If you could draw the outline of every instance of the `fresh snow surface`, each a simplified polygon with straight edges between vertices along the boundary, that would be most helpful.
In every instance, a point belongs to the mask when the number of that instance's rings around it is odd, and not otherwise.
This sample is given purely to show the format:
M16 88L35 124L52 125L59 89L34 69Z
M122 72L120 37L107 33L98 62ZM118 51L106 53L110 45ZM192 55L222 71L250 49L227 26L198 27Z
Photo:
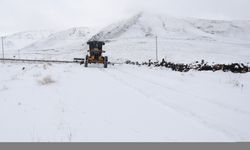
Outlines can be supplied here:
M250 95L250 74L238 74L218 72L199 72L193 71L186 73L174 72L164 68L153 68L124 65L119 65L111 66L107 69L103 69L102 66L93 66L88 68L75 64L32 64L0 63L0 78L0 141L35 142L60 142L62 141L81 142L154 142L237 142L250 141L250 103L249 99Z

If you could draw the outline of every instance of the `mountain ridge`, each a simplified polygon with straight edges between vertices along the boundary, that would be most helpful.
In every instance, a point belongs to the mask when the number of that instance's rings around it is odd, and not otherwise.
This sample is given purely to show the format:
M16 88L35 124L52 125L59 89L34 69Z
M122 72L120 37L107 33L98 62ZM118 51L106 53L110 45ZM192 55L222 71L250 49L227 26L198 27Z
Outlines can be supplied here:
M249 61L250 59L249 49L250 45L250 21L234 21L212 20L189 18L180 18L164 15L141 12L128 19L123 20L107 26L100 30L93 30L88 27L77 27L53 33L47 37L33 42L21 48L22 51L28 54L33 53L46 58L46 53L52 59L60 58L67 59L71 59L74 57L78 57L86 54L87 47L86 42L90 40L99 40L109 42L105 47L107 50L107 55L111 56L111 59L118 59L123 61L128 59L138 61L145 61L149 59L155 59L155 37L158 36L158 45L160 57L168 59L174 62L188 62L197 60L206 59L211 62L234 62ZM47 50L51 49L52 56L49 51L40 51L45 49Z

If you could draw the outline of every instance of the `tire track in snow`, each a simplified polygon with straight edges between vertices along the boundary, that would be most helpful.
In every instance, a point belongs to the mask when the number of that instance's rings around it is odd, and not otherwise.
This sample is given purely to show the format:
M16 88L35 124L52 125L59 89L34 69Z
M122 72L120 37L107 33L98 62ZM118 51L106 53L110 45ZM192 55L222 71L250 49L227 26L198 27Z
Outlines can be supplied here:
M151 99L153 100L157 100L158 103L162 104L167 107L191 119L196 121L210 129L214 130L221 133L234 140L245 140L245 138L237 134L231 132L232 129L230 130L224 128L216 124L211 121L204 119L204 116L202 116L196 113L191 110L187 109L175 104L170 102L166 102L165 99L160 98L162 97L155 96L157 95L152 96L152 94L136 86L135 83L129 82L127 82L129 81L124 79L121 77L125 75L124 74L123 72L119 70L120 73L122 73L122 75L118 77L116 74L109 72L108 72L104 70L104 72L108 74L118 81L131 88L135 90L146 97ZM127 76L131 76L132 75L126 74ZM118 68L116 71L118 72ZM144 81L142 82L146 82L146 83L148 82Z
M129 75L140 80L150 83L156 86L164 88L170 90L179 94L184 94L188 96L190 96L194 98L193 100L200 102L202 101L194 100L196 99L202 99L204 103L205 102L209 104L215 105L220 108L221 108L235 112L240 113L245 115L250 116L250 112L249 112L242 110L239 109L232 106L227 105L217 102L214 101L204 97L200 96L185 92L186 91L183 91L170 87L167 86L144 78L145 79L141 79L144 77L142 76L140 76L140 77L132 73L121 70L118 70L121 72Z
M203 97L198 96L184 92L183 92L180 90L175 89L170 87L166 87L165 85L154 82L150 80L143 78L145 79L141 79L144 77L142 76L134 75L133 73L122 70L119 70L122 74L126 74L137 79L141 80L141 81L150 83L156 86L161 87L172 90L173 92L177 92L179 94L185 94L189 96L196 98L191 100L194 100L198 102L202 102L200 101L196 99L199 98L203 99ZM243 111L240 110L236 108L232 108L226 109L229 108L223 105L222 109L223 107L225 110L229 110L233 112L234 113L236 112L246 116L247 116L248 118L250 113ZM203 102L207 102L209 104L211 104L217 107L219 108L217 109L221 109L220 105L214 104L215 103L210 103L209 101L205 100ZM166 102L163 99L161 100L164 102ZM232 131L233 131L232 127L231 130ZM187 100L191 101L188 99L187 99ZM189 110L188 107L187 110ZM243 139L245 138L240 138ZM202 118L204 118L203 116Z
M154 97L151 96L137 88L133 87L130 86L132 85L128 84L119 78L117 76L110 73L105 69L101 68L99 68L98 71L102 72L100 73L105 73L107 77L109 77L111 79L115 80L115 82L119 82L120 84L124 85L130 89L131 89L147 99L150 98L153 100L151 102L158 104L160 103L153 101ZM169 140L172 141L181 141L177 139L174 139L171 137L164 136L165 139L168 139L169 142ZM135 127L130 127L130 132L131 130L134 134L135 132L135 130L137 134L141 132L140 131L136 131L138 130L133 128ZM174 109L169 109L172 110ZM113 69L112 71L114 71Z

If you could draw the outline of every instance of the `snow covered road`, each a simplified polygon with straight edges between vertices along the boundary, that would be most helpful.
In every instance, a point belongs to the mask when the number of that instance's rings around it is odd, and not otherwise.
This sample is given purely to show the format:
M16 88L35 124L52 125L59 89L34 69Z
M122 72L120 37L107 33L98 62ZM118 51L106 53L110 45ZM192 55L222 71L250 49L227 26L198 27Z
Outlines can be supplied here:
M97 66L88 68L72 64L61 65L57 64L0 64L0 141L72 141L76 142L91 141L99 141L103 142L108 141L144 142L148 141L165 142L182 142L203 141L207 142L238 141L250 141L250 74L237 74L218 72L200 72L192 71L188 73L173 72L164 68L152 68L123 65L119 65L104 69Z

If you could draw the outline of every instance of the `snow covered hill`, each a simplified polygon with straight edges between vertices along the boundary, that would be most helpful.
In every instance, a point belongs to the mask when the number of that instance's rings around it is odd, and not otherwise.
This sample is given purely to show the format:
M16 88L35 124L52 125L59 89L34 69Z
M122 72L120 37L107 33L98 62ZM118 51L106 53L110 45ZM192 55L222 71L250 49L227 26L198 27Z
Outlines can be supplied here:
M192 62L196 60L206 59L210 62L250 62L250 21L226 21L206 20L190 18L177 18L169 16L145 13L141 13L129 19L109 26L105 28L97 34L92 37L92 40L102 40L109 41L106 48L112 58L117 59L129 59L133 60L146 61L149 59L155 60L155 37L158 36L159 57L176 62Z
M18 58L19 57L24 58L57 59L65 59L69 58L71 60L76 55L82 55L83 44L91 38L96 32L97 30L86 27L76 27L65 30L61 31L46 30L22 32L18 33L8 36L4 39L5 52L5 56L10 58L14 57Z
M237 38L246 40L250 40L250 34L249 36L250 31L249 26L250 28L250 21L231 21L213 20L209 20L190 18L177 18L169 16L163 15L152 14L144 12L142 12L127 20L116 23L109 26L105 28L93 37L92 39L101 40L115 39L124 38L138 38L155 37L156 35L160 37L184 39L192 38L196 37L198 40L202 40L202 37L206 39L222 37L227 38Z
M99 31L87 27L73 28L64 31L52 32L45 31L36 33L30 33L30 32L14 35L9 39L19 39L17 40L7 40L8 46L16 50L14 54L10 52L8 56L17 55L17 49L21 49L21 57L27 58L62 59L72 60L75 57L81 57L86 54L87 47L86 42L89 40L103 40L108 42L105 47L110 60L117 61L133 60L134 61L147 61L150 59L155 60L156 38L154 37L158 36L158 47L159 59L164 58L169 61L185 63L190 63L199 60L204 59L209 62L224 63L241 62L246 63L250 62L250 21L233 21L209 20L190 18L180 18L159 14L154 14L143 12L123 21L110 25Z
M23 49L28 50L35 50L48 49L67 48L74 48L74 47L78 49L82 47L82 45L76 45L79 44L79 40L81 40L80 43L84 43L84 41L88 40L94 33L95 32L91 29L86 27L80 27L78 28L73 28L63 31L62 31L52 34L47 38L43 40L38 41L30 45L23 48ZM76 47L77 46L79 47Z
M39 30L37 31L28 31L16 33L8 36L4 38L4 44L6 52L7 55L12 56L10 55L15 55L16 52L26 46L35 42L39 40L44 39L48 37L55 31L51 30Z
M24 55L25 53L25 57L31 57L29 58L35 57L47 59L67 59L72 60L73 57L76 56L82 55L83 51L82 53L83 46L96 31L93 29L86 27L79 27L77 28L73 28L63 31L57 32L52 34L47 38L37 41L25 47L21 50Z

